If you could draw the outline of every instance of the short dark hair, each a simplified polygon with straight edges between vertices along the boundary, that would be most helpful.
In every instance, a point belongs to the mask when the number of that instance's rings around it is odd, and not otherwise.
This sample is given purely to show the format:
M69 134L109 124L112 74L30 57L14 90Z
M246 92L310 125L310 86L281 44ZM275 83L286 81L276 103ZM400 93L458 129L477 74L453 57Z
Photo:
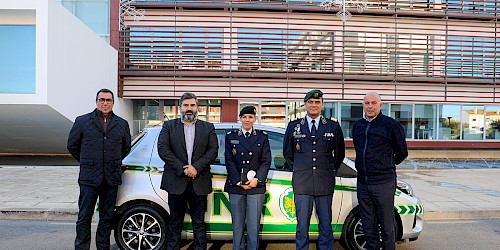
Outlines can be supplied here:
M189 92L185 92L187 93L184 93L181 97L179 101L179 105L182 106L183 101L186 99L195 99L196 103L197 106L198 104L198 100L195 94Z
M96 101L98 100L100 92L101 93L111 93L113 101L114 101L114 95L112 91L108 89L104 88L102 89L101 89L97 92L96 97Z

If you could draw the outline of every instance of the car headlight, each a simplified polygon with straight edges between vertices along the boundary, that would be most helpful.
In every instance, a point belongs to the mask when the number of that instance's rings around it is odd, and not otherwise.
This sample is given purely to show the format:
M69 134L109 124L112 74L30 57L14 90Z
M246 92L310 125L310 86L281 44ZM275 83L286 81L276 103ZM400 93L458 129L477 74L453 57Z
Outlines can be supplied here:
M403 181L398 179L397 182L397 189L406 194L410 196L413 196L413 190L411 186L407 183Z

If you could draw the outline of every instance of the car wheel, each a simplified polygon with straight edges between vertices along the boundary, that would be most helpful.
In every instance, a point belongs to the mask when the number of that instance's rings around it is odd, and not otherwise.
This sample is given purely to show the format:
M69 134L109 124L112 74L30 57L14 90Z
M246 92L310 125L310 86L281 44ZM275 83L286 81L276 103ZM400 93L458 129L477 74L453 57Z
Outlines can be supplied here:
M140 205L138 206L134 206L123 212L119 219L115 229L115 239L117 244L120 249L135 250L163 249L166 244L166 227L165 218L155 208L148 206Z
M359 211L356 207L346 219L342 232L341 239L341 245L348 250L361 250L365 249L366 239L364 234L360 216ZM398 236L398 225L395 221L395 235Z

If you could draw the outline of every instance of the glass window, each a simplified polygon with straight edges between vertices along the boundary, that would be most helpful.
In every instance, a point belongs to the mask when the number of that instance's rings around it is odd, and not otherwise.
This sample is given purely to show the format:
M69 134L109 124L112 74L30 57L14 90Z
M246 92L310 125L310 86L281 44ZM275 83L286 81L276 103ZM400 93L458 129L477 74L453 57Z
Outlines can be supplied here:
M218 155L216 159L213 164L225 165L225 135L228 132L222 129L218 129L217 131L216 129L216 133L218 141L219 148L218 149Z
M283 153L283 143L284 135L282 134L277 133L273 132L268 132L268 135L271 152L272 161L271 164L271 169L282 169L287 170L290 168L289 167L284 158Z
M176 100L164 100L163 112L164 120L168 120L175 119L179 117L178 101Z
M280 101L262 101L261 104L260 115L261 113L261 124L281 128L285 128L286 120L286 102Z
M239 108L236 115L238 116L238 123L239 121L239 112L243 107L248 106L254 106L256 108L257 112L257 122L255 123L260 123L259 121L260 117L260 113L261 113L259 109L259 101L247 100L248 101L243 101L239 103Z
M288 122L296 120L302 118L306 116L306 112L305 107L303 102L299 101L292 101L288 103Z
M450 140L460 140L460 113L461 107L458 105L439 105L439 139Z
M352 129L354 122L363 117L363 107L361 103L341 103L341 125L343 133L345 138L352 138Z
M35 71L36 63L35 59L36 57L36 26L0 26L0 93L30 94L34 94L36 90L36 76Z
M484 106L462 106L462 130L463 140L482 140L484 131Z
M338 120L337 111L337 103L335 102L325 102L324 107L322 111L322 115L326 118L328 118L336 121Z
M499 140L500 138L500 106L487 106L486 109L486 139L494 139Z
M110 32L109 25L110 19L109 15L110 11L110 5L109 0L60 0L61 4L77 17L97 34L104 38L108 42Z
M412 138L412 105L410 104L391 104L391 115L389 115L401 123L404 129L406 134L406 138Z
M436 131L435 127L437 114L437 106L433 104L415 104L415 139L426 139L431 140L436 138Z
M208 108L207 121L210 122L220 122L221 112L221 100L208 100Z

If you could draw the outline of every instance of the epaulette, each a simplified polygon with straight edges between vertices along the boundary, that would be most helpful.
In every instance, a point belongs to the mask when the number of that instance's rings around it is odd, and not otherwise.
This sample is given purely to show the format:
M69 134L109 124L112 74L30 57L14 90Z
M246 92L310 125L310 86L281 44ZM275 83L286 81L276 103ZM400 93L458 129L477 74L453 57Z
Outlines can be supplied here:
M265 135L267 135L267 132L263 130L257 129L255 129L255 131L260 132Z

